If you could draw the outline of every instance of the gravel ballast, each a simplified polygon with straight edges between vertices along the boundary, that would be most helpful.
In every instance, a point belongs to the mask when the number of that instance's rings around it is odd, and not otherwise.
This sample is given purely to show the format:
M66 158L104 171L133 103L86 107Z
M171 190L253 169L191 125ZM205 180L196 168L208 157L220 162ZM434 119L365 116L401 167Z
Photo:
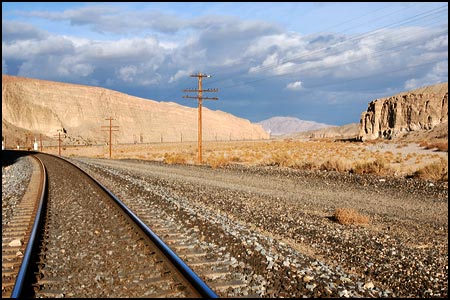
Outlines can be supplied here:
M173 216L180 219L191 218L198 219L204 230L205 238L219 247L224 247L234 256L242 259L243 267L248 264L260 286L259 294L263 296L316 297L330 296L347 297L443 297L447 295L448 261L448 183L437 183L408 179L389 178L370 175L341 174L333 172L307 172L271 167L253 167L235 166L215 170L205 166L192 166L170 165L132 160L79 159L84 168L97 170L97 175L114 174L128 188L145 189L149 192L156 189L165 191L167 207L185 208L185 212L178 208ZM370 223L363 226L338 224L332 219L333 212L340 207L351 207L370 217ZM223 231L219 236L207 233L220 226ZM113 185L108 188L119 191L122 187Z
M204 166L165 165L160 163L131 160L119 160L70 158L78 165L93 175L115 193L130 198L147 196L155 198L174 223L195 227L197 234L203 236L202 241L215 249L217 253L234 260L242 280L249 283L250 289L238 288L228 292L228 296L296 297L448 297L448 183L384 177L369 175L341 174L334 172L311 172L273 167L249 167L236 165L217 170ZM354 208L371 220L367 225L342 225L333 220L333 212L340 207ZM2 186L9 198L15 197L10 189L23 170L11 167L6 171L19 172L13 176L3 176ZM2 209L3 220L7 213Z

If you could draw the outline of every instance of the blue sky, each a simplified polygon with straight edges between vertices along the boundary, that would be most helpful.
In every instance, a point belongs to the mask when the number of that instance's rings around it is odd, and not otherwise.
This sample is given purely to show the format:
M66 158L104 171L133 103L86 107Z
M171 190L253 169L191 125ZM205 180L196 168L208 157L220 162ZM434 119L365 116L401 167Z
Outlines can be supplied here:
M217 88L219 92L206 94L210 97L219 97L218 101L204 101L204 106L214 110L221 110L255 122L276 116L286 116L335 125L356 123L370 101L427 85L448 81L448 2L366 2L353 3L273 2L135 2L64 2L60 3L32 2L2 2L2 73L11 75L102 87L139 97L160 101L170 101L196 108L196 100L182 98L187 94L183 90L197 87L196 78L188 76L200 72L213 76L203 79L203 88Z

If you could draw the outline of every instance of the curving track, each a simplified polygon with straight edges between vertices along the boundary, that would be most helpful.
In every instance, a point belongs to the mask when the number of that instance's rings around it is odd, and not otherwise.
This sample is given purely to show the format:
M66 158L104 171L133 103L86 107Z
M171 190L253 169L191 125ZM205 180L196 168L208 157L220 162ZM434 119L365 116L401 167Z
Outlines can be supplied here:
M37 203L36 198L21 202L27 213L18 212L11 222L11 229L2 237L21 241L19 250L13 245L3 245L2 268L3 277L2 286L4 297L155 297L206 297L213 298L218 296L186 266L182 260L178 257L130 211L105 189L75 166L61 159L46 154L36 154L48 170L48 201L44 215L43 228L40 235L38 228L32 231L33 235L42 240L38 249L30 246L25 251L31 226L14 225L24 221L28 224L35 222L37 228L39 221L34 221ZM45 178L44 168L41 167L40 175ZM22 257L31 264L21 262ZM17 255L20 250L25 256ZM30 186L37 185L33 181Z
M143 222L151 227L219 296L234 297L447 297L448 291L448 183L432 183L407 179L385 178L328 172L307 172L278 168L243 167L239 166L215 170L202 166L173 166L136 160L115 160L74 158L68 159L99 180L121 198ZM48 241L40 254L46 265L35 271L41 278L36 292L39 297L116 297L177 296L169 286L166 294L149 294L150 269L157 269L162 263L156 262L155 267L146 268L133 262L139 258L123 257L121 253L144 251L145 244L135 233L135 228L127 229L120 225L123 216L107 214L111 206L100 200L102 192L99 187L86 190L82 179L61 162L52 168L57 179L50 185L49 194L59 200L49 201L49 210L44 237ZM367 226L344 226L334 222L330 216L335 208L344 206L355 207L372 218ZM110 245L119 244L120 252L106 247ZM153 282L159 289L165 284ZM138 275L142 268L148 273Z
M40 216L44 203L46 188L46 174L44 166L41 161L33 156L32 162L33 166L33 170L29 186L22 200L15 210L14 215L4 229L2 236L2 297L17 297L18 290L20 290L25 279L26 268L20 268L21 265L27 266L31 258L30 254L36 246L35 239L37 235L40 221Z

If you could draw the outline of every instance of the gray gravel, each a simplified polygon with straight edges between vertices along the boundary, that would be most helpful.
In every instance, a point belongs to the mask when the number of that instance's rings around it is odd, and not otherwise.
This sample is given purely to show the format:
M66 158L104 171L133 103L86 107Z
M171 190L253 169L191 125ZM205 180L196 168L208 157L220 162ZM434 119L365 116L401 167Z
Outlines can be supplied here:
M123 193L128 197L158 197L158 204L176 224L188 224L196 228L196 234L203 236L202 247L206 244L215 249L212 254L218 253L232 261L240 280L248 282L249 288L237 288L227 292L229 296L257 295L265 297L448 297L448 184L408 179L400 179L329 172L307 172L272 167L260 168L237 166L214 170L208 167L190 166L171 166L134 160L77 159L77 164L95 173L113 185L108 187L117 194ZM15 164L23 165L2 169L2 223L14 207L8 203L9 213L4 212L3 202L12 203L21 197L13 194L26 184L19 174L26 174L26 162L18 160ZM371 224L364 226L343 226L332 221L331 216L336 207L354 207L371 218Z
M11 219L15 208L21 200L27 189L32 173L32 164L29 157L17 157L14 155L6 155L3 151L2 156L2 233L5 226Z
M177 207L176 212L172 212L173 220L190 220L196 223L206 240L236 259L242 273L260 296L279 297L445 297L448 292L448 189L446 183L436 183L369 176L342 175L331 172L300 172L277 168L250 168L238 166L215 170L207 167L189 166L170 166L133 160L121 161L94 159L80 159L84 168L96 170L97 176L112 176L109 188L118 193L128 190L128 197L140 197L135 191L146 191L151 194L164 192L167 196L162 198L161 207ZM371 224L367 226L344 226L333 222L330 218L335 208L344 206L356 208L371 217Z

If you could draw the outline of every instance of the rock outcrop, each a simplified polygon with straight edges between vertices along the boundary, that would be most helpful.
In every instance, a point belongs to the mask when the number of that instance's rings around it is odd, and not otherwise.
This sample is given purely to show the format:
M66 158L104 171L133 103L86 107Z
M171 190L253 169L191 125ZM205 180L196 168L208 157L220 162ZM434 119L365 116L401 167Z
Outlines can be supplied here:
M103 88L33 79L6 75L2 75L2 136L6 137L11 147L15 147L11 143L19 142L24 143L26 138L30 140L29 133L32 132L35 138L42 134L49 143L56 141L57 130L66 130L64 144L96 144L108 142L110 133L101 129L108 129L109 123L106 119L112 117L112 124L117 131L113 131L113 144L122 143L139 143L197 141L197 108L191 108L171 102L160 102L136 97ZM203 106L202 114L203 126L203 141L216 140L268 139L269 135L260 125L254 124L249 121L221 111L213 111Z
M394 96L385 98L377 99L369 103L367 111L363 112L360 119L359 136L360 140L370 140L380 138L392 139L392 138L407 132L421 130L429 130L440 124L448 121L448 82L422 88L408 92L398 94Z

